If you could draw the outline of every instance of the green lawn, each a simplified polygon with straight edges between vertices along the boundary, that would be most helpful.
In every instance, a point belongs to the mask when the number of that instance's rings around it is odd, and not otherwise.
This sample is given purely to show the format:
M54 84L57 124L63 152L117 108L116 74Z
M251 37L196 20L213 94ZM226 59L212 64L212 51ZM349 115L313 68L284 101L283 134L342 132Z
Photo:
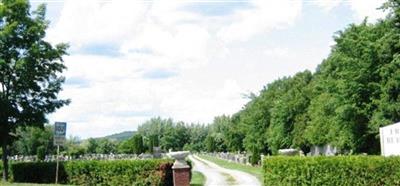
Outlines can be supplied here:
M192 179L190 185L193 186L203 186L205 183L205 176L201 173L197 171L193 171L192 174Z
M260 181L262 184L263 178L262 171L262 167L255 167L241 164L232 162L230 162L226 160L221 159L205 155L197 155L200 157L207 160L215 163L221 166L222 167L230 169L234 169L249 173L257 177Z

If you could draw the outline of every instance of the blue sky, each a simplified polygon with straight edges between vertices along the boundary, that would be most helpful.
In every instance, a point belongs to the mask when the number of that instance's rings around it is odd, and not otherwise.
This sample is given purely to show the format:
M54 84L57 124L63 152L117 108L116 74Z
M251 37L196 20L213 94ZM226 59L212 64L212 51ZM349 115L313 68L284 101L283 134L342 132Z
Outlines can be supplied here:
M66 81L61 97L71 99L73 103L48 116L50 121L65 121L69 124L67 134L84 138L101 136L126 130L134 130L148 118L159 116L192 123L210 123L214 116L236 113L247 101L242 95L251 92L257 93L261 88L273 80L305 70L313 70L329 54L330 46L334 44L332 38L334 32L344 29L349 23L359 23L368 15L370 23L386 15L377 9L384 1L378 0L253 0L246 1L228 0L187 1L183 0L172 0L168 1L156 0L151 1L115 0L56 1L52 0L44 1L31 1L34 7L43 2L47 3L48 18L51 22L46 39L52 43L66 42L70 44L69 55L64 58L68 69L65 73Z

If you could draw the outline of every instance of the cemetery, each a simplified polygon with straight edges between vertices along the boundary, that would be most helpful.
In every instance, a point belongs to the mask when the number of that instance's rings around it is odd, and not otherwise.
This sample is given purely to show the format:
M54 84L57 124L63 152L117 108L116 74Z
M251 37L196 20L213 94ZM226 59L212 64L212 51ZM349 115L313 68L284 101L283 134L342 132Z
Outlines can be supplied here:
M58 185L217 186L236 185L243 186L332 185L361 186L400 185L400 0L360 1L353 0L332 2L324 1L259 0L239 1L134 1L0 0L0 147L2 181L0 185Z

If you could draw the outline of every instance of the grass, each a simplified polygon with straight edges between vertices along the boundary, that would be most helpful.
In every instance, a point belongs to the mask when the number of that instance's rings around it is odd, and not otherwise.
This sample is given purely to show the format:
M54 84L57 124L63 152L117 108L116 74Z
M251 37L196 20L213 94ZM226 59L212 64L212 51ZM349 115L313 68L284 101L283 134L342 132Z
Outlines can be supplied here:
M218 165L225 168L239 170L253 175L257 177L257 178L262 184L263 180L262 167L255 167L232 162L214 157L209 156L205 155L197 155L200 157L207 160L217 164Z
M203 186L205 183L205 177L202 173L197 171L193 171L192 174L192 179L190 185L193 186Z
M231 175L226 173L222 173L222 174L226 179L227 183L231 185L235 184L236 182L235 178Z

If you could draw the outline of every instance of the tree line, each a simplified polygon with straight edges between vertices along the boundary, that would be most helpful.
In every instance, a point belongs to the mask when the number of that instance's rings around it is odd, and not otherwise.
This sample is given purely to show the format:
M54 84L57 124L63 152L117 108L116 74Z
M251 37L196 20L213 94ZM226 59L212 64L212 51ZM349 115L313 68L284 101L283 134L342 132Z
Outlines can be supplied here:
M312 72L307 70L288 77L281 78L268 84L257 94L252 94L248 96L250 100L241 110L231 116L219 116L209 125L175 123L170 119L153 118L139 127L138 131L142 136L158 135L161 146L165 149L188 149L196 151L243 151L250 152L257 159L260 153L269 154L276 154L279 149L288 148L297 148L308 152L312 146L317 146L329 144L338 148L343 152L376 154L380 153L379 136L379 127L400 121L400 10L398 1L388 1L380 8L388 13L387 17L371 24L366 19L359 24L350 24L344 30L336 32L333 37L335 42L328 57Z

